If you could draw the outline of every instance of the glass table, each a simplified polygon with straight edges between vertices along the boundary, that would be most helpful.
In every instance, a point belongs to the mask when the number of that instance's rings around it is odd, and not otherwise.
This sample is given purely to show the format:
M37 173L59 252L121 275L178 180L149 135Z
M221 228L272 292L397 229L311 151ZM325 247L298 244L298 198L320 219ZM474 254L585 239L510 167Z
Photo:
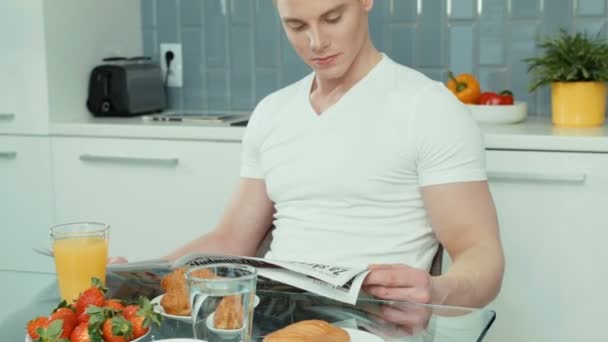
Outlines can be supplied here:
M378 341L431 342L469 342L482 341L495 318L495 313L490 310L484 310L378 300L370 298L360 298L355 305L346 304L308 293L270 290L259 290L260 304L255 308L253 341L262 341L264 335L297 321L308 319L322 319L338 326L367 332L379 337ZM54 273L27 273L12 271L0 271L0 280L3 284L0 299L5 305L5 312L0 311L0 329L9 341L23 341L25 336L25 325L28 320L40 315L47 315L59 302L58 292ZM126 283L120 279L110 276L108 280L109 296L127 300L134 299L141 294L153 299L158 293L156 289L145 288L140 285ZM160 328L155 327L142 342L174 337L192 337L192 328L189 323L165 318Z

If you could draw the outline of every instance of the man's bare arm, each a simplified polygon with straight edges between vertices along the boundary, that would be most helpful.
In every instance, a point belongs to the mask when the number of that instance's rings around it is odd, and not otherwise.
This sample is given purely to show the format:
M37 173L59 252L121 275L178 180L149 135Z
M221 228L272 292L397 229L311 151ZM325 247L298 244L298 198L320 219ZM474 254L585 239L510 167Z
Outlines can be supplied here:
M239 180L237 188L225 210L219 223L213 231L203 235L166 256L166 259L173 260L190 253L213 253L233 255L254 256L259 245L265 236L272 224L274 205L268 197L264 180L258 179L243 179Z
M496 212L487 182L479 181L437 185L422 188L422 193L431 224L438 238L453 261L451 267L445 274L431 279L431 301L438 304L472 307L483 307L494 299L500 290L504 268L504 257L500 240Z

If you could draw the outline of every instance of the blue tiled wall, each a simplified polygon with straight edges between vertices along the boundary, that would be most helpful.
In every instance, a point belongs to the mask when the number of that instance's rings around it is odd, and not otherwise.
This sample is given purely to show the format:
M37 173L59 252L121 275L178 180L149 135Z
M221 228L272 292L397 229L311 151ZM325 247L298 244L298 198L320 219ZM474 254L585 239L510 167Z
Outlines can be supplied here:
M540 37L554 33L561 27L606 35L607 11L607 0L377 0L370 18L373 42L376 46L397 61L415 68L435 79L445 81L448 69L456 73L471 72L479 77L483 89L501 90L508 88L513 90L516 97L528 102L531 115L550 115L549 90L545 89L532 94L527 91L529 79L526 66L520 59L537 54L536 43ZM182 42L184 57L184 88L171 88L171 108L205 110L252 109L263 96L302 77L310 71L298 58L289 45L283 33L271 0L142 0L144 52L157 60L160 42Z

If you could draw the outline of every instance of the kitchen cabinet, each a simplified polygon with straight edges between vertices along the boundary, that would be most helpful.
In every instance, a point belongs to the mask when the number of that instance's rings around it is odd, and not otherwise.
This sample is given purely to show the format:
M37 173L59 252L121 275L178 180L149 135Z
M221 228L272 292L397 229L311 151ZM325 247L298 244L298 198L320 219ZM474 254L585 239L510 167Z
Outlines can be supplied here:
M604 294L608 278L604 265L608 259L608 250L604 247L608 238L608 153L541 152L535 151L487 151L487 167L491 190L497 209L506 259L506 268L502 290L497 298L489 307L497 311L497 319L487 337L488 342L532 341L541 342L600 341L608 340L608 332L605 327L607 298Z
M90 70L108 56L138 56L142 55L141 8L139 1L108 0L104 1L42 0L1 0L0 5L0 39L2 43L0 59L0 134L48 135L50 123L85 119L90 116L85 107ZM112 17L112 26L106 21Z
M23 133L42 134L48 132L48 111L47 88L44 30L43 1L27 1L9 0L0 2L0 42L2 42L2 51L0 58L0 133Z
M239 177L240 155L240 143L234 142L150 140L138 139L82 138L53 137L52 142L57 222L90 221L101 221L111 225L110 240L110 255L124 256L131 260L136 260L161 257L186 242L214 228Z
M51 181L50 143L48 138L40 137L18 137L0 136L0 235L0 270L49 271L54 271L52 259L34 254L32 247L49 247L49 235L48 230L53 222L53 195Z

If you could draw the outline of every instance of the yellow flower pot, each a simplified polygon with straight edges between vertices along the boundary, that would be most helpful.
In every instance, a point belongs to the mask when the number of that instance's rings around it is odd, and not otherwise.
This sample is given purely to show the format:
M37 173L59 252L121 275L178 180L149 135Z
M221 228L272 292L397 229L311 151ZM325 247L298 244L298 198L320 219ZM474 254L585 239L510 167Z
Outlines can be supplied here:
M590 127L601 126L604 122L605 118L606 100L606 84L603 82L554 82L552 85L552 121L554 125L562 127Z

